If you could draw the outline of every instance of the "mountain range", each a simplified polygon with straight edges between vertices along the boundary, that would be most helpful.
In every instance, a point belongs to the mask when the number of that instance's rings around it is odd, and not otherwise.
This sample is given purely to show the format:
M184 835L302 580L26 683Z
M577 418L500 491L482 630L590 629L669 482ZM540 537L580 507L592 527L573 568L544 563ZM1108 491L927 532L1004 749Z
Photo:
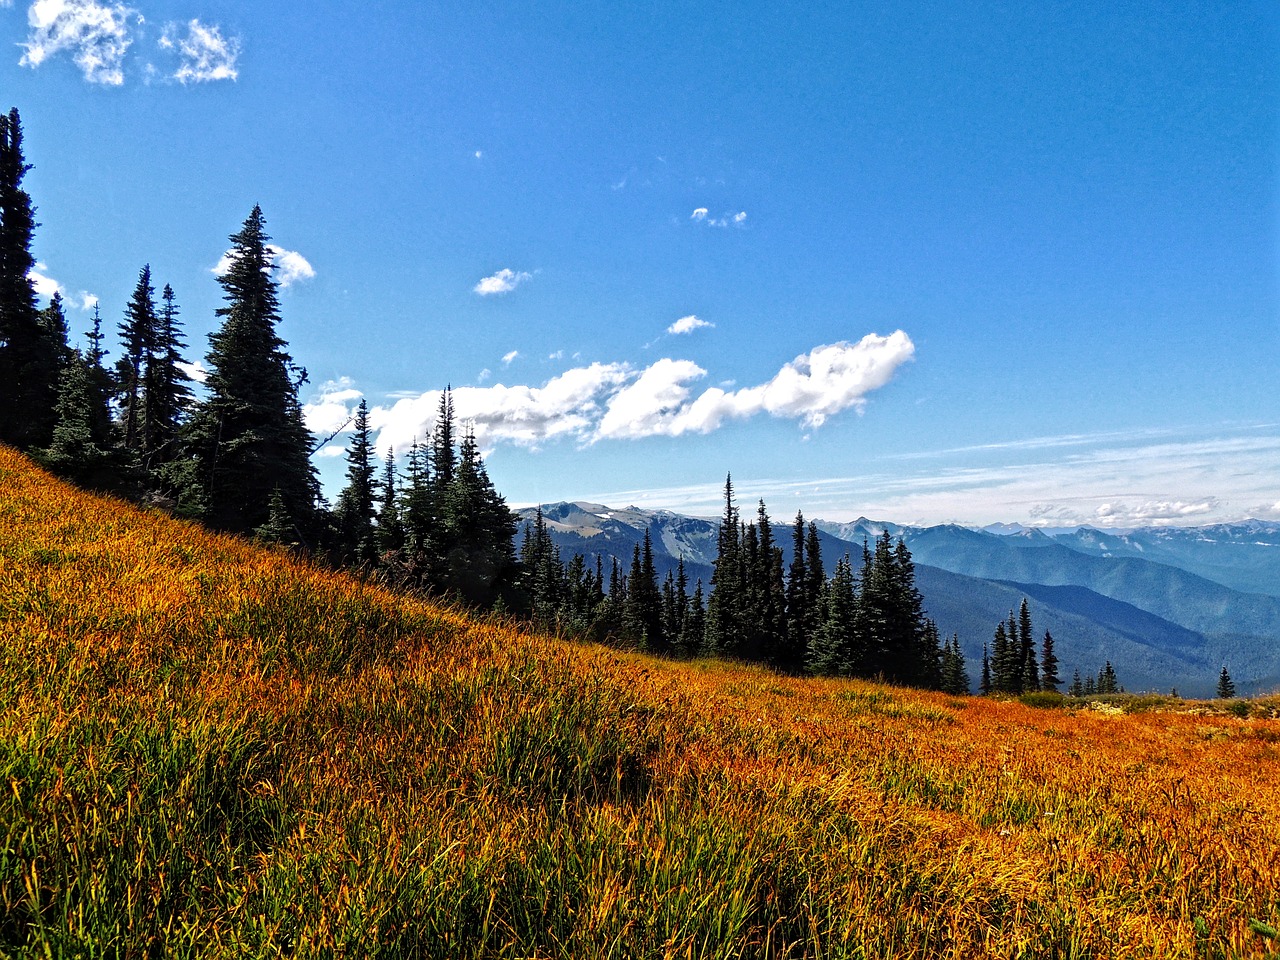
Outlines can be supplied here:
M1095 674L1109 659L1127 690L1177 691L1186 696L1212 697L1220 669L1226 664L1242 695L1280 690L1280 524L1255 520L1195 528L1147 528L1107 532L1087 527L1049 531L1008 524L979 530L953 525L918 527L862 519L849 523L816 521L828 573L843 553L853 554L886 531L905 540L916 563L917 580L927 610L945 636L956 634L976 685L985 643L990 641L995 625L1027 598L1038 635L1047 629L1053 634L1064 677ZM719 521L660 511L563 502L541 506L548 531L566 558L578 551L589 559L615 557L625 565L648 529L660 577L683 557L690 581L710 582ZM791 560L791 523L773 520L775 538L784 551L784 570ZM532 508L518 511L523 521L534 517Z

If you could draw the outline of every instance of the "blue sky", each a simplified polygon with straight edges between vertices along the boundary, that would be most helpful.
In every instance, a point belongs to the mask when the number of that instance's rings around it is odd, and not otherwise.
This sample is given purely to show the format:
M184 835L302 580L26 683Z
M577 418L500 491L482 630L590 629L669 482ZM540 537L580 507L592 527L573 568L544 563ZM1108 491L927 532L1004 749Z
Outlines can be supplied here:
M774 516L873 517L903 522L1200 523L1251 516L1280 519L1280 199L1280 14L1274 4L728 4L257 3L153 0L0 0L0 90L24 117L41 289L62 288L76 332L87 329L91 296L113 330L144 262L177 292L195 360L204 354L221 293L212 272L252 205L260 202L281 256L283 335L312 378L304 393L315 429L335 427L361 395L372 406L383 444L401 448L429 427L438 389L449 383L487 451L493 480L513 504L578 498L713 514L728 470L746 504L763 495ZM332 497L343 475L341 435L317 460Z

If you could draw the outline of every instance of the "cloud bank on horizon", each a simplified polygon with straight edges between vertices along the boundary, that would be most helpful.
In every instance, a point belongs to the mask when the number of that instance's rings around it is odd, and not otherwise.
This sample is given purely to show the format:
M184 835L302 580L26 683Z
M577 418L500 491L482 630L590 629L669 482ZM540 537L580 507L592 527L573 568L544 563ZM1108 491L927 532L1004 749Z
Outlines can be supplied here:
M27 9L28 33L26 41L18 45L24 49L19 65L34 69L62 54L69 55L88 83L120 87L126 82L126 57L134 44L147 38L147 19L140 10L121 3L103 3L96 0L34 0ZM241 42L238 37L224 37L220 27L192 18L183 23L167 22L153 45L155 54L171 61L164 69L147 60L142 67L142 74L147 80L158 77L184 84L236 79Z
M763 498L774 513L785 515L799 503L807 516L849 522L860 517L920 526L951 522L974 526L1014 519L1030 526L1121 529L1145 526L1197 526L1250 518L1280 521L1280 502L1276 502L1274 477L1280 474L1280 424L1219 425L1220 436L1196 432L1157 431L1044 437L967 449L985 451L985 462L962 467L929 465L928 460L946 461L954 451L941 449L916 456L882 458L879 470L854 476L833 476L801 481L735 478L740 503ZM715 516L721 509L722 480L691 485L645 489L587 490L574 497L593 502L669 509L694 515ZM1010 463L1004 456L1010 450L1034 452L1024 463ZM904 471L906 462L920 463Z
M862 412L867 394L887 384L901 365L914 357L914 343L900 330L886 336L869 334L856 343L842 342L819 346L784 365L767 383L737 390L709 387L696 394L692 385L708 373L692 361L663 358L639 371L626 362L594 363L567 370L539 386L498 384L457 388L452 394L458 421L471 427L484 448L504 443L531 448L567 438L586 445L608 440L711 433L731 420L747 419L763 413L796 421L811 429L820 427L829 418L850 408ZM441 392L433 389L369 411L379 449L402 452L428 435L434 424ZM303 409L309 429L323 435L339 428L363 394L346 378L325 384Z

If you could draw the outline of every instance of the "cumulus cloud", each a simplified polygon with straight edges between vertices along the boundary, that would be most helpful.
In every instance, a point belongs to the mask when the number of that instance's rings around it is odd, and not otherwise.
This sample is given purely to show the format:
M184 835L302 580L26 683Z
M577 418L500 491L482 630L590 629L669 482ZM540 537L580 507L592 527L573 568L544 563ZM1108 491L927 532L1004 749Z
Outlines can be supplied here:
M316 434L327 435L340 431L354 414L358 402L363 396L362 392L354 387L354 383L350 378L343 377L322 383L303 407L304 422L309 430Z
M312 279L317 275L314 268L300 253L288 250L275 244L268 244L267 248L274 270L274 277L282 289L301 281ZM230 268L235 254L235 250L227 250L211 271L217 276L224 276Z
M189 377L194 381L202 384L207 382L210 372L200 359L189 363L183 362L178 362L177 366Z
M903 331L885 337L871 333L856 344L844 342L821 346L785 365L776 376L763 385L731 391L712 386L690 402L687 382L704 376L706 372L689 361L661 360L646 370L631 387L614 397L597 433L598 437L677 436L688 432L709 433L717 429L728 419L746 418L762 413L801 421L808 428L818 428L831 416L849 408L863 409L867 393L886 384L900 365L913 357L914 345Z
M1198 517L1210 515L1218 509L1219 501L1215 496L1193 501L1148 500L1137 502L1110 502L1099 505L1095 510L1093 519L1101 525L1114 526L1183 524Z
M532 448L565 437L586 445L606 440L712 432L729 419L749 417L763 413L799 421L811 430L842 409L861 409L867 393L888 382L894 372L915 350L906 334L900 331L888 336L870 335L857 342L820 346L788 363L766 384L734 391L712 386L695 395L693 385L708 373L690 360L664 358L638 371L627 363L599 363L572 368L538 386L495 384L454 389L452 396L458 421L469 424L484 447L504 442ZM417 439L425 438L434 425L440 391L400 397L392 406L375 406L370 412L371 425L379 432L378 447L403 452ZM342 429L362 394L349 379L325 383L303 408L307 425L314 433L327 434Z
M64 292L62 286L55 280L47 274L49 268L46 264L38 262L28 273L28 279L38 296L51 297L55 294Z
M690 315L681 318L672 323L667 329L667 333L673 335L689 334L698 329L715 327L713 323L701 319L694 315Z
M480 280L472 290L482 296L486 296L509 293L522 283L532 278L532 274L528 272L517 272L504 268L491 275Z
M701 222L706 219L708 214L708 209L704 207L700 207L695 209L691 215L690 219Z
M88 82L119 87L124 82L123 63L125 55L132 42L130 20L138 17L135 11L121 3L105 4L90 0L34 0L28 11L29 33L19 65L36 68L49 57L68 52Z
M180 59L177 69L170 75L182 84L238 79L236 64L240 51L240 40L234 37L224 37L219 26L203 24L199 19L193 19L184 24L171 23L166 26L158 44L163 48L176 53Z
M484 387L462 387L451 392L458 420L472 426L480 443L487 446L501 441L534 448L546 441L564 437L582 437L588 434L601 414L604 399L630 377L627 365L594 363L589 366L571 369L538 387L496 384ZM403 451L433 428L440 397L439 391L430 391L413 398L402 399L389 408L375 408L371 413L371 422L379 431L378 447Z

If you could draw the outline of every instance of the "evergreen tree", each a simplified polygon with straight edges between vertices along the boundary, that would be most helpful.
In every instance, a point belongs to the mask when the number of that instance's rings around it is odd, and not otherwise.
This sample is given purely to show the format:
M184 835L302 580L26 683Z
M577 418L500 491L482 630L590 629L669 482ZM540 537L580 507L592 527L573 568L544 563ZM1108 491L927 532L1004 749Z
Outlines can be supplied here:
M1096 685L1096 692L1100 694L1110 694L1119 692L1119 686L1116 673L1109 659L1103 668L1099 673Z
M1216 696L1221 699L1230 699L1235 698L1237 694L1235 684L1230 676L1226 666L1224 665L1219 676L1217 684Z
M275 333L279 318L277 289L262 210L255 206L240 231L232 235L228 269L219 279L227 305L217 310L223 325L209 339L207 397L189 423L187 436L201 486L183 493L192 510L217 529L248 532L268 522L273 492L278 488L280 503L294 529L306 530L313 526L319 489L310 458L311 439L303 421L297 390L307 378L285 351L285 342Z
M944 692L956 695L968 695L970 691L970 680L965 667L964 660L958 641L958 636L953 634L952 638L945 643L942 652L941 688Z
M50 299L49 305L40 313L41 329L54 355L56 367L60 374L71 361L72 350L68 343L68 327L63 299L59 291L55 291Z
M822 555L820 538L816 523L809 521L807 528L805 546L807 631L811 633L816 630L824 615L824 594L826 587L826 575Z
M742 579L742 555L739 525L739 515L733 499L732 476L726 478L724 493L725 509L718 532L716 557L707 606L705 640L707 651L713 655L735 655L740 651L742 639L742 612L745 605L746 593Z
M42 461L53 471L84 487L103 490L113 490L120 481L119 465L114 449L106 395L101 389L91 363L74 350L71 361L62 372L56 413L58 417L50 446L42 452Z
M755 605L751 618L757 630L763 659L775 668L790 672L798 672L804 667L805 651L803 647L796 648L789 641L787 630L786 591L783 574L783 553L776 543L763 499L758 504L756 527L758 534L758 549L753 573Z
M383 462L383 475L379 485L381 500L377 523L376 538L379 551L384 554L393 554L403 548L405 536L397 491L397 474L393 449L388 449Z
M431 456L431 466L434 486L441 491L447 490L453 482L456 465L456 454L454 444L455 417L451 386L447 386L441 395L432 437Z
M806 665L808 672L815 675L835 676L853 674L853 630L857 600L850 561L847 555L837 561L836 570L825 592L826 609L823 621L811 635Z
M1032 622L1027 599L1023 597L1019 613L1019 637L1021 649L1021 673L1020 682L1021 692L1032 692L1040 689L1040 672L1034 645Z
M340 550L344 562L371 565L376 564L377 552L374 531L375 510L374 453L367 404L362 397L357 410L351 440L347 452L347 483L339 496L336 511L341 543Z
M484 466L474 434L468 429L457 451L455 476L446 491L442 514L443 539L447 552L443 587L445 591L475 605L489 607L502 596L514 599L518 570L513 541L516 533L516 520L502 496L495 490Z
M20 115L15 107L6 115L0 115L0 440L26 450L49 444L58 418L56 408L59 391L60 361L67 356L65 339L59 343L38 311L36 294L29 275L36 264L30 250L36 224L30 196L22 187L22 179L32 167L24 161Z
M1057 672L1059 662L1054 652L1054 641L1050 632L1046 630L1044 635L1042 647L1040 689L1057 693L1062 681Z
M980 694L984 696L990 695L994 690L988 646L984 643L981 680L980 681Z
M798 511L792 533L793 549L793 559L788 571L785 600L787 621L786 626L789 641L804 650L808 649L810 626L814 618L809 608L808 574L805 558L805 524L802 512Z
M1010 643L1005 622L1001 621L996 626L991 647L991 688L993 692L1007 693L1012 691L1013 687L1012 668L1010 652Z
M704 594L701 578L696 583L694 593L689 599L683 621L680 645L686 656L696 656L705 647L705 634L706 628Z
M181 366L185 361L181 351L187 347L182 338L180 313L172 287L166 283L161 296L161 305L157 318L153 349L147 358L144 376L144 387L150 424L149 464L153 472L163 465L174 461L178 455L178 442L183 422L194 400L190 378Z
M147 390L146 369L157 348L159 319L156 312L150 266L146 264L140 271L138 280L118 330L123 353L117 367L117 381L120 387L119 405L123 447L145 466L149 461L153 432L151 400Z
M1074 670L1073 679L1068 689L1069 695L1076 698L1084 697L1085 689L1078 669Z

